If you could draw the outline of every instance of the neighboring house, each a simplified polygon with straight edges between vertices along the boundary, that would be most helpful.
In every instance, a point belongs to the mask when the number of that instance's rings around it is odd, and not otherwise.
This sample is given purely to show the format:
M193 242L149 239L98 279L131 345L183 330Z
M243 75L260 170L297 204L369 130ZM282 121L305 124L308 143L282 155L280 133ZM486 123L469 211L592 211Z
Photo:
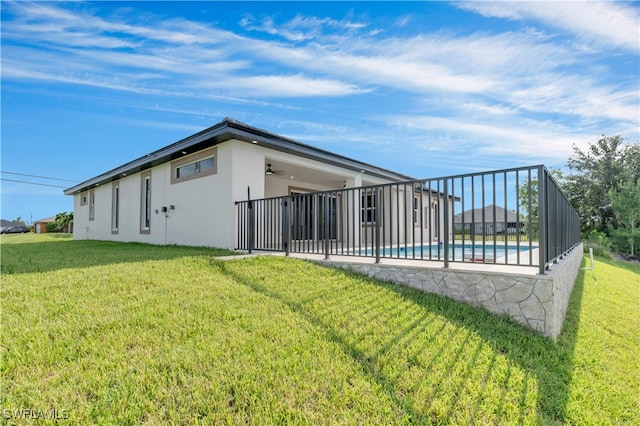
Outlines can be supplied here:
M34 221L34 232L39 234L40 233L47 233L47 224L55 222L56 216L50 217ZM60 232L69 233L73 232L73 221L71 223L65 226Z
M496 205L489 205L482 208L468 210L454 216L454 230L459 234L463 229L468 233L479 235L486 235L505 234L513 234L524 232L525 220L523 217L518 218L516 211L508 210Z
M176 244L214 246L233 249L238 247L238 219L235 202L252 199L291 195L340 188L350 188L413 180L411 177L316 148L239 122L226 117L222 122L177 142L65 190L65 195L74 195L74 238L146 242L156 244ZM404 222L410 222L419 192L410 185L403 195ZM363 222L370 221L372 196L363 191L361 207ZM438 207L437 195L423 191L421 205ZM332 212L339 220L341 216L339 203L332 203ZM424 228L440 226L434 223L420 223Z
M47 229L46 228L47 224L51 223L55 221L55 217L49 217L47 218L46 218L34 221L34 232L38 234L43 233L47 233Z
M10 228L11 227L19 225L23 225L23 223L22 223L1 219L0 222L0 229Z

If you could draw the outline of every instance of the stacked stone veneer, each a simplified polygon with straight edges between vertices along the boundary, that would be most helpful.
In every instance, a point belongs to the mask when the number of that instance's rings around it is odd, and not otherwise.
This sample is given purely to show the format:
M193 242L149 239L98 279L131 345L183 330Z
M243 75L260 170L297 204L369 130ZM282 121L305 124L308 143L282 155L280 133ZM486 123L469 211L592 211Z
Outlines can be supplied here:
M417 266L403 266L388 264L368 264L329 260L322 261L340 267L356 271L371 277L413 287L429 293L434 293L476 306L481 306L497 314L504 313L524 325L554 339L558 336L561 330L569 300L583 256L583 247L580 243L562 259L552 265L545 275L526 275L517 273L518 267L514 267L515 273L483 271L479 269L471 270L432 268Z

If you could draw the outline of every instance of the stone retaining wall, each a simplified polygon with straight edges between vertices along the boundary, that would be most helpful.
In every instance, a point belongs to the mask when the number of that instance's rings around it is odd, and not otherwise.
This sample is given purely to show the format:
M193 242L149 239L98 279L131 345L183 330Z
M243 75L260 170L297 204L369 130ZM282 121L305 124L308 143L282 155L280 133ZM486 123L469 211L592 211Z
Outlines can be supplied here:
M513 273L472 270L433 268L418 266L350 262L349 260L323 260L322 263L359 272L368 276L416 288L429 293L434 293L476 306L480 306L498 314L505 313L520 323L551 338L555 339L561 331L570 296L583 256L583 245L579 244L557 263L552 265L545 275L518 274L518 267L513 268Z

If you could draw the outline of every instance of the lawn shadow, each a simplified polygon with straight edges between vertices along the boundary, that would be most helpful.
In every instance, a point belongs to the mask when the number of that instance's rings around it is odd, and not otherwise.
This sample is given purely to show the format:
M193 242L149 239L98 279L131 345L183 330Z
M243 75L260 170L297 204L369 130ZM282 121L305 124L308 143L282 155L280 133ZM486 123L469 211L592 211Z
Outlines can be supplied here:
M294 278L283 275L280 269L274 268L267 280L261 282L232 266L236 261L229 263L216 260L216 256L236 253L206 247L162 246L139 243L82 240L2 244L2 274L17 274L154 260L164 260L190 256L202 256L211 259L211 263L235 281L284 305L321 330L355 362L365 376L377 384L386 395L415 422L452 422L461 397L466 390L464 386L478 366L478 355L485 344L491 349L494 356L482 372L479 386L480 400L472 409L471 415L481 416L483 409L479 404L487 390L486 385L493 373L497 357L504 356L535 379L538 388L536 406L539 421L544 424L565 423L573 368L573 356L579 325L585 272L580 270L570 299L563 330L556 342L525 329L516 322L438 295L426 294L416 289L379 281L354 272L331 268L338 282L324 287L322 281L313 288L312 295L297 298L267 284L281 280L291 287L298 285ZM421 370L422 376L431 378L434 371L443 366L437 375L444 380L454 371L461 371L454 381L459 388L446 408L445 418L427 419L406 394L418 393L420 386L432 386L424 392L432 398L425 404L431 404L444 385L442 381L433 383L416 380L414 389L404 389L397 371L388 371L380 367L397 355L406 369ZM355 277L369 290L375 287L385 291L352 291L351 305L340 299L342 288L351 289L343 283ZM375 351L363 350L359 343L364 339L371 339L379 324L391 324ZM462 349L473 335L481 337L481 343L465 359ZM384 301L390 294L403 301L390 309ZM336 313L342 313L342 321L348 328L337 326L333 319ZM405 323L397 320L409 311L414 317ZM524 400L528 390L526 380L519 391ZM447 347L446 342L459 340L463 343L453 348ZM503 399L509 380L510 370L504 382ZM296 259L276 258L286 262L304 262ZM354 311L344 311L343 306L355 307ZM520 411L520 422L524 421L525 411ZM435 317L444 317L446 322L439 321ZM448 350L453 356L445 359ZM251 262L254 258L236 262ZM321 267L310 262L309 267Z
M430 311L446 317L450 322L476 334L482 338L483 343L489 345L495 354L501 354L528 373L536 378L538 399L537 408L539 419L543 424L564 424L567 419L567 408L573 371L573 359L580 321L585 275L585 271L581 270L576 279L569 302L562 331L555 341L528 329L506 316L498 316L483 309L470 306L438 295L426 294L414 289L390 283L398 294L409 301L418 303ZM522 383L521 395L523 400L527 392L527 380ZM455 399L449 407L450 415L455 409ZM472 356L471 364L475 363L477 352ZM453 365L447 365L447 373L452 370ZM455 392L456 399L464 389ZM478 320L478 312L482 312L482 320ZM468 371L475 365L467 365ZM485 375L490 375L492 371L487 371ZM377 280L370 280L375 285ZM584 257L581 266L585 265ZM524 420L521 415L520 422Z
M483 309L470 306L438 295L426 294L414 289L390 283L398 294L409 301L418 303L430 311L446 317L450 322L476 334L496 353L501 354L528 373L536 378L538 399L537 408L539 419L544 424L565 424L567 417L567 405L569 401L570 386L573 372L573 358L580 321L582 298L584 288L585 272L581 270L577 276L569 302L562 331L555 341L525 328L520 324L505 316L498 316ZM527 381L523 381L521 394L523 399L527 392ZM455 399L449 407L449 414L455 410ZM447 373L452 370L453 365L447 365ZM478 312L482 313L483 320L478 320ZM463 390L455 393L456 399ZM475 354L470 363L476 362ZM377 284L377 280L371 280L372 284ZM490 375L492 371L487 371L485 375ZM475 367L468 364L468 369ZM584 258L581 267L585 265Z
M386 289L401 297L405 302L392 313L374 311L387 308L376 299L380 293L371 291L361 303L374 309L365 316L371 327L394 321L403 310L419 308L418 317L403 326L397 321L398 328L392 330L375 353L361 349L358 343L370 336L372 329L361 331L358 324L363 321L359 308L354 316L345 308L341 323L354 325L347 329L336 325L331 315L325 315L326 311L339 311L344 305L329 292L322 294L330 298L322 303L323 308L314 310L305 302L269 284L274 279L260 281L225 262L214 262L233 280L283 304L315 326L323 330L330 339L355 361L365 376L374 381L413 421L440 422L454 422L458 403L477 365L480 351L487 345L494 355L481 376L480 395L471 411L471 416L482 413L482 398L486 393L486 383L494 373L496 356L503 356L537 383L537 399L535 406L537 421L546 424L565 424L572 374L573 356L579 324L585 273L581 271L576 280L567 311L563 330L556 342L524 327L511 319L437 295L427 294L415 289L391 283L384 283L357 273L329 267L346 279L355 278L361 282ZM457 386L447 408L445 418L425 418L425 407L416 410L416 402L406 395L416 393L419 387L428 385L427 393L432 399L424 402L427 410L440 391L443 384L455 370L457 374L454 380ZM404 389L398 372L385 372L384 364L396 354L400 354L405 369L421 370L423 379L415 381L415 389ZM525 379L516 390L510 381L511 369L503 380L502 401L508 391L517 395L520 401L520 422L526 422L525 403L531 384ZM463 357L463 353L472 335L480 337L480 344ZM425 383L425 378L433 379L434 370L442 380L435 383ZM456 347L447 347L447 341L461 341ZM446 317L446 323L440 324L433 317ZM449 358L441 359L446 351Z
M0 268L1 274L14 274L55 271L56 270L155 260L165 260L188 256L202 256L213 257L238 254L228 250L205 247L193 247L173 245L157 245L134 242L123 242L88 240L68 240L68 237L63 235L65 241L25 242L14 242L1 245L2 254Z
M364 376L376 383L398 407L400 407L413 418L418 417L413 408L395 394L388 390L395 388L394 383L376 368L376 361L353 344L337 329L324 321L322 315L316 315L305 309L305 305L299 301L291 300L284 295L271 290L257 281L234 270L232 263L218 261L214 263L221 271L235 282L286 306L293 312L323 331L331 342L339 346L344 353L354 360Z

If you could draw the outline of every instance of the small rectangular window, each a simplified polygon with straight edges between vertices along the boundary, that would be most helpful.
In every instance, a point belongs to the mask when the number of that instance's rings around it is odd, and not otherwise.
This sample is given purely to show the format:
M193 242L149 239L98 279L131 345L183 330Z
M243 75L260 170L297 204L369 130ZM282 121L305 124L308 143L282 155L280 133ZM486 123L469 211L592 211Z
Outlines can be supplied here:
M173 162L171 166L171 183L173 184L189 180L212 175L217 174L217 161L216 157L217 151L215 147L214 147L180 159Z
M361 219L363 223L374 223L376 220L376 216L377 198L375 192L369 192L362 194L361 207Z
M437 238L439 237L440 223L440 213L439 208L440 206L438 202L434 202L433 205L433 216L434 224L433 222L434 237Z
M112 234L117 234L119 230L119 204L120 200L119 187L119 183L117 182L112 185Z
M210 157L205 159L196 161L176 168L176 179L184 178L190 176L208 171L213 169L215 164L214 157Z
M95 191L90 189L89 194L89 221L93 221L95 217Z
M141 199L140 210L140 233L146 234L150 233L151 217L151 172L141 174Z
M82 193L80 196L81 203L79 204L83 205L87 205L88 203L88 194L86 193Z

